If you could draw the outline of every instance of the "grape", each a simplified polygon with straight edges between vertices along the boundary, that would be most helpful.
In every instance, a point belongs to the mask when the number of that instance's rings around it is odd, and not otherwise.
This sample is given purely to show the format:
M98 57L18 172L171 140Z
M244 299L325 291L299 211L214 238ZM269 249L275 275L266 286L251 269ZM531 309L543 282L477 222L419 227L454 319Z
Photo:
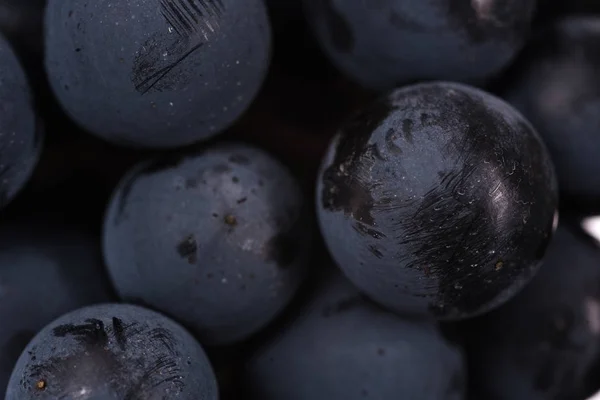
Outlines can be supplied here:
M430 313L441 319L459 319L482 313L500 304L519 290L536 271L552 233L557 203L557 185L549 155L534 129L521 115L501 100L482 91L460 84L438 82L411 86L399 89L371 104L344 126L331 144L320 172L317 190L317 209L322 232L331 254L353 283L378 302L396 311L404 313Z
M38 218L35 223L28 221L22 221L5 225L0 229L0 322L0 397L2 397L14 364L24 347L37 331L54 319L65 313L86 305L111 300L111 289L101 261L100 248L94 238L78 230L60 225L55 222L42 224Z
M104 256L116 288L123 298L142 302L177 318L193 329L204 344L228 344L244 339L257 331L274 318L290 300L303 278L310 246L310 238L302 194L294 179L284 167L260 150L242 144L229 144L210 149L202 153L176 160L168 160L146 163L135 168L124 178L114 194L105 218L104 235Z
M460 351L444 340L433 323L426 321L402 320L370 303L346 280L338 274L329 276L293 321L261 348L248 364L245 379L248 393L252 399L271 400L319 400L392 399L397 398L431 400L459 400L463 398L464 382L463 359Z
M600 344L597 339L600 332L600 292L598 284L600 277L600 246L577 227L562 222L548 250L546 259L538 274L526 288L513 299L497 310L473 322L471 336L468 341L471 361L472 382L478 398L492 398L498 400L584 399L599 388L594 372L600 357Z
M0 34L0 207L4 206L11 201L27 182L38 160L42 139L41 127L34 111L30 91L25 74L17 58L8 42Z
M509 102L519 109L534 125L548 146L555 164L561 190L571 196L600 198L600 164L596 161L600 150L600 139L597 128L600 124L600 114L596 111L600 105L600 59L597 54L597 49L600 44L600 17L573 17L558 22L547 32L531 45L527 52L527 58L517 65L515 76L506 90L505 95Z
M535 6L535 0L375 0L371 1L353 0L304 0L306 12L315 33L326 54L339 69L364 86L380 90L390 89L397 85L422 80L436 79L480 83L497 74L510 63L525 42Z
M46 67L53 90L71 117L89 131L112 142L123 145L164 148L186 145L212 136L226 128L244 112L257 92L267 71L270 51L270 30L263 0L97 0L49 0L46 15Z
M218 396L215 376L202 348L187 331L174 322L155 312L136 306L121 304L103 304L80 309L64 315L42 329L28 345L20 357L11 376L5 400L46 399L100 399L104 400L147 399L217 400Z

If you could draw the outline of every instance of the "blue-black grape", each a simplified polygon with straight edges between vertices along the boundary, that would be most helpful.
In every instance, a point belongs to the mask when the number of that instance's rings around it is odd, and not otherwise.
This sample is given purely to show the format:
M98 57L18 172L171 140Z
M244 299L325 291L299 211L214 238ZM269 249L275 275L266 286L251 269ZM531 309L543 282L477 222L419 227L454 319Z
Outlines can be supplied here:
M183 322L197 333L204 344L227 344L244 339L266 325L284 308L299 286L305 273L307 256L310 248L310 231L301 190L286 168L263 151L241 144L229 144L209 149L199 154L178 159L166 159L137 166L121 182L114 194L105 217L104 234L104 256L116 289L123 298L142 302L166 313Z
M52 223L22 221L5 225L0 230L0 322L0 398L2 398L14 364L29 340L48 323L65 313L89 304L110 301L112 292L102 264L100 247L94 238L78 230Z
M557 23L538 37L527 51L526 56L515 68L516 73L505 92L506 99L523 113L537 129L549 148L556 168L560 189L571 196L581 198L585 197L600 198L600 164L597 157L600 152L600 137L597 132L600 125L600 115L597 111L600 104L600 59L597 50L600 45L600 17L571 17Z
M597 369L600 358L600 284L600 246L577 227L561 223L548 250L546 258L538 274L524 290L500 308L479 319L473 321L469 338L470 379L475 398L505 400L585 399L598 389Z
M462 352L446 341L432 321L401 319L393 314L383 310L366 299L339 273L327 277L293 321L261 347L247 365L245 377L245 392L250 398L258 400L336 400L381 399L463 400L465 380Z
M210 137L232 124L249 105L260 87L267 70L270 56L270 29L263 0L50 0L46 12L46 67L53 90L68 114L86 129L114 143L133 146L170 147L185 145Z
M383 90L390 89L397 85L420 80L438 79L476 83L482 83L499 72L511 62L526 40L535 7L535 0L375 0L371 1L355 0L304 0L307 16L320 43L333 63L349 76L366 87Z
M37 162L41 147L42 137L40 125L33 107L33 101L25 74L14 52L6 39L0 35L0 207L5 206L22 188L29 178Z
M176 323L160 314L137 306L122 304L104 304L83 308L62 316L43 328L27 346L17 362L8 386L6 400L54 399L96 399L100 400L155 399L218 400L218 390L213 370L202 348L186 330Z
M332 141L319 175L317 189L319 222L328 248L340 267L354 284L379 303L399 312L432 314L443 319L465 318L484 312L500 304L520 289L536 271L552 234L557 204L557 184L549 154L535 130L518 112L501 100L483 91L460 84L437 82L405 87L379 99L352 118Z

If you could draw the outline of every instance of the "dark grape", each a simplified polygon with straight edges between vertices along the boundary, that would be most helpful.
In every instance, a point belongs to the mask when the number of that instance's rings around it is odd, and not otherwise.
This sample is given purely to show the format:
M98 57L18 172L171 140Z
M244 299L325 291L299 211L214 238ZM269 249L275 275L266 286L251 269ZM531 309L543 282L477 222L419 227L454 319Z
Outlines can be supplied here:
M327 278L318 290L293 321L261 348L247 366L245 381L247 394L253 399L268 400L337 400L382 399L460 400L464 397L464 378L462 353L446 341L432 322L404 320L375 306L367 300L341 275L337 274Z
M546 259L538 274L523 291L497 310L473 322L469 345L471 380L477 398L500 400L584 399L600 388L597 378L600 355L600 272L600 246L578 228L561 224L548 250Z
M41 127L35 113L28 83L24 72L16 56L8 42L0 34L0 207L5 206L22 188L29 178L38 160L42 139Z
M104 256L116 288L123 299L140 300L182 321L198 333L204 344L226 344L241 340L260 329L280 312L295 293L303 278L310 246L310 232L302 194L295 180L283 166L260 150L242 144L229 144L210 149L197 155L174 160L165 160L143 164L135 168L124 178L114 194L105 218L104 235Z
M429 313L444 319L464 318L490 310L516 293L536 271L552 233L557 203L557 186L550 158L538 135L527 121L505 102L485 92L460 84L437 82L406 87L395 91L370 105L348 122L332 142L318 178L317 207L322 231L329 249L340 267L357 286L376 301L398 312Z
M600 198L600 164L597 157L600 152L600 114L598 110L600 103L600 58L597 50L600 45L600 17L573 17L557 23L537 39L526 52L527 58L515 67L515 76L506 90L506 98L532 122L548 146L555 165L561 191L578 198L591 197L596 199Z
M46 399L95 399L100 400L153 399L218 400L216 380L210 364L202 348L189 333L176 323L157 313L137 306L121 304L105 304L83 308L64 315L48 325L29 343L17 362L9 383L6 400Z
M77 230L54 223L47 224L27 222L4 224L0 230L0 322L0 392L2 397L15 362L28 341L45 325L63 314L89 304L109 301L111 297L111 290L102 264L100 247L93 237Z
M535 6L535 0L364 0L304 0L308 18L319 41L330 59L345 73L366 87L383 90L390 89L397 85L422 80L436 79L480 83L495 75L508 65L525 42Z
M46 66L52 87L57 97L72 118L88 130L105 139L121 145L156 147L172 147L186 145L214 135L229 126L248 106L260 87L268 67L270 48L270 29L263 0L96 0L49 0L46 15Z

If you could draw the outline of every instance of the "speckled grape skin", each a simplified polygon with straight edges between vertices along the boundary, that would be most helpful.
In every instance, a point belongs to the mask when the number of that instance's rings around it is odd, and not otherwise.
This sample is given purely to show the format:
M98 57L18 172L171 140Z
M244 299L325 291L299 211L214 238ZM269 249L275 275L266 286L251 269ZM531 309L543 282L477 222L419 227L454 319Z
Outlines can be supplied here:
M465 378L462 352L446 342L435 325L427 321L414 321L400 318L379 308L366 299L339 273L327 279L294 320L262 347L248 364L245 377L246 393L253 400L341 400L384 399L463 400Z
M46 12L46 66L52 87L57 97L71 117L89 131L111 142L122 145L164 148L186 145L213 136L233 123L249 105L260 87L268 68L270 53L270 29L263 0L50 0Z
M104 256L116 288L123 298L142 302L162 311L183 322L197 333L204 344L228 344L244 339L266 325L287 305L304 277L311 237L303 196L294 179L284 167L262 151L242 144L228 144L207 150L201 154L164 162L143 164L128 174L116 190L105 217L104 236Z
M600 59L597 50L600 45L600 17L571 17L557 23L534 41L526 51L527 58L518 64L514 78L505 89L504 97L525 115L537 129L549 148L556 168L560 189L570 196L600 198L600 165L597 158L600 153L600 115L597 111L600 106Z
M439 79L472 83L482 83L506 67L525 42L535 6L535 0L364 0L304 0L307 16L320 43L329 57L342 71L362 85L373 89L386 90L402 84L423 80Z
M57 319L41 330L28 345L17 362L9 383L6 400L20 400L37 399L46 400L82 398L104 400L145 399L218 400L218 392L216 380L211 366L202 348L188 332L176 323L160 314L137 306L122 304L104 304L79 309Z
M468 341L475 398L505 400L586 399L598 390L597 369L600 358L600 285L600 246L576 227L561 224L548 250L546 259L537 275L525 289L499 309L473 322Z
M549 155L536 132L520 114L503 101L478 89L455 83L433 82L399 89L371 104L347 123L333 141L322 165L317 188L317 209L322 232L329 249L339 266L358 287L375 300L396 311L416 314L430 313L441 319L465 318L484 312L500 304L521 288L535 272L552 234L557 204L557 185Z
M89 304L110 301L112 292L102 263L100 247L93 237L74 229L52 223L37 224L23 222L4 225L0 231L0 322L0 392L0 397L4 397L4 392L13 367L19 355L33 335L54 319L65 313Z
M33 108L33 103L25 74L15 54L6 40L0 35L0 207L5 206L22 188L29 178L38 160L42 140L41 129Z

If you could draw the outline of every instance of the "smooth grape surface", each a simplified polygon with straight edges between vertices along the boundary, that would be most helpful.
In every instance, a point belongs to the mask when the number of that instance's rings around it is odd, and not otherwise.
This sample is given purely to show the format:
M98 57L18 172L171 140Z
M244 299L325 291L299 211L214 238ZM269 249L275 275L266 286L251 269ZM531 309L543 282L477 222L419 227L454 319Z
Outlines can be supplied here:
M527 36L535 5L535 0L364 0L304 0L307 16L320 43L331 60L346 74L364 86L380 90L391 89L397 85L422 80L440 79L473 83L482 83L506 67L523 45Z
M317 204L319 220L327 246L340 267L354 284L379 303L399 312L432 314L443 319L463 318L484 312L500 304L520 289L536 271L552 233L557 203L557 185L549 155L536 132L522 116L502 100L482 91L460 84L437 82L406 87L395 91L368 106L345 125L330 146L318 177Z
M585 399L600 388L597 378L600 356L600 285L600 246L578 229L567 225L561 224L548 250L546 258L538 274L525 289L502 307L474 322L469 343L471 382L475 389L474 398L506 400Z
M257 92L267 71L270 55L270 29L264 4L259 0L49 0L46 15L46 66L52 87L58 99L71 117L89 131L112 142L123 145L165 148L186 145L212 136L230 125L248 106Z
M262 151L242 144L229 144L210 149L197 155L175 160L165 160L138 166L125 177L115 192L105 217L104 236L104 256L116 289L123 298L148 304L182 321L199 335L204 344L227 344L244 339L272 320L288 303L304 277L311 238L303 196L295 180L283 166Z
M0 393L2 397L15 362L29 340L44 326L62 314L90 304L111 301L111 291L107 277L102 264L100 247L93 237L77 230L55 224L47 224L24 222L4 225L0 230L0 322Z
M171 320L155 312L136 306L121 304L105 304L83 308L64 315L46 326L28 345L17 362L9 383L6 400L47 399L92 399L97 400L154 399L218 400L216 380L209 362L202 348L187 331Z
M570 196L600 198L600 164L597 159L600 151L600 56L597 50L600 45L600 17L572 17L556 23L549 31L535 40L526 52L527 58L517 65L515 78L506 90L506 99L521 111L534 125L546 143L553 158L561 190Z
M462 353L442 338L434 324L427 321L404 320L379 308L367 300L339 273L328 278L292 323L261 348L247 366L245 385L249 398L259 400L336 400L383 399L462 400L464 393L464 375Z
M22 188L29 178L38 160L42 139L41 127L33 109L33 103L28 83L24 72L16 56L8 42L0 35L0 207L5 206Z

